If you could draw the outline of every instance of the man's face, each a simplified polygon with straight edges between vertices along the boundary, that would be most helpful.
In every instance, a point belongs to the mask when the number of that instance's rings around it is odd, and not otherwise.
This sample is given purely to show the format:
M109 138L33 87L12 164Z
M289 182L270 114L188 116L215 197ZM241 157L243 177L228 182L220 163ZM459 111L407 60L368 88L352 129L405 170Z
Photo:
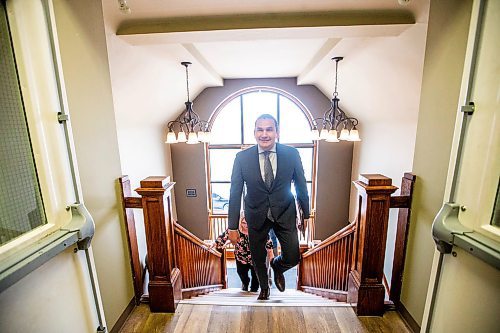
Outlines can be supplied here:
M273 120L271 119L257 119L255 126L254 135L257 142L261 149L265 150L269 150L273 147L275 143L277 138L279 137L279 133L278 133Z

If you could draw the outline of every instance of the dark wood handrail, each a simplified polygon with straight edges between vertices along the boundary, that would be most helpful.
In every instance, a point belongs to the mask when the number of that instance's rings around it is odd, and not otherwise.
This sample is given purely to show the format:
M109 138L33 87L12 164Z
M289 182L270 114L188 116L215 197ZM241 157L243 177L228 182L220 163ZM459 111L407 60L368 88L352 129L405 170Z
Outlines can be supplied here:
M183 284L182 287L182 298L188 298L201 294L227 287L226 276L225 252L221 253L216 250L211 248L199 238L177 223L174 223L174 237L176 249L176 262L181 272Z
M185 238L194 244L198 245L199 246L217 256L220 258L222 257L222 253L212 248L211 248L203 241L181 225L176 222L174 224L174 229L175 233Z
M356 223L352 222L329 237L321 242L321 243L305 252L302 256L304 258L311 255L315 253L346 236L350 234L355 232L356 228Z

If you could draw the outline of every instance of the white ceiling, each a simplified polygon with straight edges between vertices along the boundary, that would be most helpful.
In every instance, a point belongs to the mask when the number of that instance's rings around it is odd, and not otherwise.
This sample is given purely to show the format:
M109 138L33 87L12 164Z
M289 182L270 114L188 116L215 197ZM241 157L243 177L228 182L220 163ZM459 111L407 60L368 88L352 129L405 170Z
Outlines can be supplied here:
M426 22L429 2L424 0L234 0L125 0L131 11L127 14L119 10L119 0L103 0L103 12L108 33L117 34L121 40L134 47L141 47L164 55L169 63L194 62L189 73L199 81L192 83L194 95L206 87L221 85L224 78L298 77L298 84L314 84L328 96L334 91L331 85L334 67L330 59L334 56L345 56L345 61L357 59L370 38L393 36L398 36L411 27L413 23L396 24L382 21L392 13L402 13L413 18L416 23ZM296 14L297 19L308 14L329 13L344 15L354 13L360 17L380 18L382 23L349 24L318 26L308 26L260 27L258 23L250 29L194 29L190 22L200 18L209 20L222 15L221 22L226 18L252 22L257 18L274 13ZM174 31L159 31L149 27L160 22L166 25L175 20ZM342 45L342 40L356 40L355 47ZM129 27L137 30L122 34Z
M270 29L260 29L232 31L222 31L140 34L121 37L133 45L174 43L180 46L188 46L188 51L194 50L193 62L205 63L208 71L223 78L292 77L304 75L311 70L310 63L314 59L317 64L328 57L336 43L332 43L332 38L383 36L397 35L405 29L404 25L371 26L326 27ZM369 13L378 10L406 11L412 14L417 22L424 19L425 7L422 0L292 0L254 0L250 1L230 0L125 0L131 11L127 15L119 10L119 0L104 0L103 4L105 19L109 28L115 33L120 26L139 21L144 23L178 17L188 17L203 16L272 13L288 13L354 11ZM325 44L330 45L328 50L324 50ZM408 3L400 6L399 2Z

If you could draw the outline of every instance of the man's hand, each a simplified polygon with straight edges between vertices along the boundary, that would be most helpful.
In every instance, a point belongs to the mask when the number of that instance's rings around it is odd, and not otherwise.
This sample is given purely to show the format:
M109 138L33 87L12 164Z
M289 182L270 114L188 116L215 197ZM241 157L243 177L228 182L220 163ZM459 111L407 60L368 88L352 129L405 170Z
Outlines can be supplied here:
M228 236L231 243L234 245L238 242L239 234L238 230L229 230L228 232Z
M303 219L301 224L299 224L298 228L302 235L305 237L305 232L309 222L309 219Z

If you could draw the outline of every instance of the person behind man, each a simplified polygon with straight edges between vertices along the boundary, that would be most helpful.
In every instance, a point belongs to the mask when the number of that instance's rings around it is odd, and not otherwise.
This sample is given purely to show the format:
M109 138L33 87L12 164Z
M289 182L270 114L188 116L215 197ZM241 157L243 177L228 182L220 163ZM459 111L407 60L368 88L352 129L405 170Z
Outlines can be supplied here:
M281 245L281 255L274 258L271 262L276 287L281 291L285 291L285 281L283 273L298 264L300 255L296 219L295 199L291 191L291 183L294 182L298 202L303 211L304 222L303 226L307 225L309 214L309 200L303 168L299 153L295 148L280 144L276 142L279 136L279 131L276 119L268 114L263 114L256 119L254 133L257 144L237 154L233 166L231 182L228 217L229 238L233 244L237 242L238 236L238 225L243 189L246 184L246 194L244 200L244 209L249 231L250 249L261 289L258 299L267 300L270 294L266 264L266 251L265 247L270 229L273 229Z
M242 291L247 291L250 283L250 292L257 292L259 288L259 282L253 267L251 253L249 248L248 229L247 223L243 212L240 213L239 232L238 242L236 243L234 252L236 264L237 272L242 282ZM222 234L218 236L214 243L210 246L221 250L225 248L229 240L228 233L228 228ZM270 260L274 257L273 252L273 245L271 240L268 240L265 246L267 250L268 259ZM251 281L248 275L249 270L251 274Z

